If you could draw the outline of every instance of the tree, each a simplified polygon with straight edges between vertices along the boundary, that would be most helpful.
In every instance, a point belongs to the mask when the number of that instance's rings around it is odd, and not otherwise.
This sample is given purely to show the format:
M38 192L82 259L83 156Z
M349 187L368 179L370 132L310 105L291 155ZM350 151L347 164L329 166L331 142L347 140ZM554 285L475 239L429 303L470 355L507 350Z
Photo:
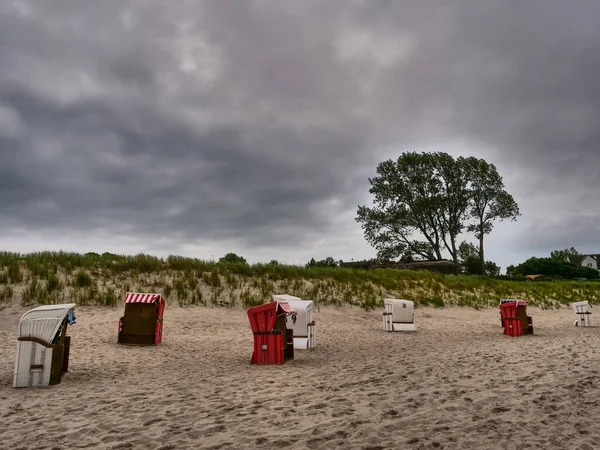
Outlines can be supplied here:
M459 254L459 263L461 270L461 272L472 275L481 273L481 266L479 260L479 250L474 244L463 241L459 246L458 252Z
M500 275L501 268L494 262L492 261L486 261L485 264L485 274L490 277L495 277Z
M479 258L481 273L485 273L484 236L490 233L493 228L493 222L497 220L501 221L507 219L515 221L520 214L518 206L513 197L506 192L502 178L498 173L495 165L486 162L485 160L469 157L465 161L470 188L470 201L469 214L476 222L468 225L467 230L474 233L475 237L479 240Z
M340 262L336 261L332 257L328 257L322 260L318 261L317 261L313 258L304 266L306 267L339 267L341 260Z
M438 205L438 221L441 226L441 235L445 246L452 258L454 263L458 265L458 259L459 255L456 243L457 236L463 231L469 205L470 193L468 189L468 177L467 175L468 165L464 157L460 157L455 160L453 157L445 153L438 152L433 154L436 169L442 186L441 199Z
M482 273L479 258L479 250L477 246L464 240L459 246L458 252L459 254L460 265L462 272L471 275L479 274L484 274L491 277L498 276L500 273L500 267L492 261L485 261L485 271Z
M219 262L224 263L232 263L243 264L247 264L247 262L245 258L234 253L227 253L227 254L219 259Z
M533 257L520 264L515 269L515 273L523 275L542 275L550 277L569 279L576 279L580 278L593 279L599 279L600 273L595 269L577 265L561 260L554 258L541 258Z
M516 272L516 267L513 265L508 265L506 269L506 274L507 276L513 278Z
M573 246L569 249L559 250L555 250L550 253L550 258L555 259L562 261L566 261L568 256L573 256L580 255L580 254Z
M377 165L377 176L369 179L371 186L369 192L374 195L374 207L358 206L356 221L360 223L367 241L377 249L379 259L391 259L408 254L415 255L428 260L442 259L442 252L444 248L449 251L453 260L457 262L456 238L463 228L468 205L467 179L465 175L466 166L462 160L458 161L446 153L425 153L405 152L396 161L388 160ZM415 239L415 235L419 236L423 239Z

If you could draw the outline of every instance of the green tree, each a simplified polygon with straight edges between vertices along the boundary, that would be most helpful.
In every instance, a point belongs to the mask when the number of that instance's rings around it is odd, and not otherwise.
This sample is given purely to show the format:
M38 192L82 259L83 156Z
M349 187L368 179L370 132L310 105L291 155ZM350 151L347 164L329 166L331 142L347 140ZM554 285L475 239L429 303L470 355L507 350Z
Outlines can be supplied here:
M474 244L464 241L459 245L458 253L459 251L459 263L461 270L461 272L472 275L473 274L481 274L481 266L479 260L479 252L478 248Z
M469 216L476 221L468 226L467 230L474 233L475 237L479 240L479 258L481 269L481 273L485 273L484 236L492 231L495 220L501 221L507 219L514 221L520 216L519 208L512 195L506 192L502 178L498 173L495 165L489 163L484 160L471 157L465 159L466 173L469 181L470 193L470 199Z
M246 259L241 256L231 252L229 253L219 259L219 262L224 263L226 263L247 264L247 263Z
M516 267L513 265L508 265L506 269L506 274L507 276L512 278L515 275L516 271Z
M322 260L318 261L317 261L313 258L304 266L306 267L339 267L341 261L335 261L333 257L328 257Z
M457 160L445 153L425 153L405 152L396 161L390 160L384 161L377 166L377 176L369 179L371 186L369 192L374 195L373 207L358 206L356 221L360 223L367 241L376 248L380 259L391 259L410 254L429 260L441 259L444 247L456 263L458 258L456 239L464 227L464 221L468 207L469 194L465 172L468 167L462 159Z
M555 250L550 253L550 257L557 260L566 261L567 256L573 256L580 255L580 254L573 246L569 249L559 250Z
M486 261L485 264L485 274L490 277L496 277L500 275L500 271L501 269L495 262L491 261Z
M538 274L550 277L558 278L571 279L585 278L586 279L596 279L600 278L600 273L594 269L573 264L554 258L541 258L533 257L520 264L515 269L515 273L523 275L531 275Z
M437 152L433 154L435 167L441 184L440 200L438 204L437 215L437 219L441 229L441 236L445 246L451 256L454 263L458 265L459 253L456 240L459 234L464 230L470 198L470 192L468 188L468 166L467 161L464 157L460 157L455 160L452 156L446 153Z

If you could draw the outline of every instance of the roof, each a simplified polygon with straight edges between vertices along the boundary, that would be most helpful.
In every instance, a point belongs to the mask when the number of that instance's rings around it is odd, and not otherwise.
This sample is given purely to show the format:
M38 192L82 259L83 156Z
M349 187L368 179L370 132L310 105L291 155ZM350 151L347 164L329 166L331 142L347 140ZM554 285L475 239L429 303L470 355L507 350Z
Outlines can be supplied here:
M279 302L276 302L281 309L287 313L290 314L296 315L297 313L288 302L281 301L277 301Z
M280 316L280 311L283 311L286 316L289 314L297 315L297 312L286 302L269 302L261 305L251 307L247 310L247 314L250 321L250 326L254 332L264 332L273 330L276 324L277 317Z
M127 293L125 296L124 303L155 303L164 302L164 298L162 294L156 293Z
M274 302L275 301L285 301L287 302L292 301L299 301L303 300L299 297L294 296L286 294L277 294L272 296Z
M295 311L307 311L313 309L314 303L312 300L292 300L288 302L288 304Z
M600 254L582 254L578 255L568 255L568 261L572 263L577 265L581 264L586 257L590 257L596 260L596 261L600 261Z
M75 307L75 303L66 304L46 305L35 308L25 313L21 318L19 324L19 337L34 337L42 340L46 342L51 342L61 325L63 321Z
M384 299L384 305L387 304L391 304L404 302L413 303L414 305L414 302L409 300L399 299Z
M502 308L505 304L506 305L510 303L516 303L516 306L527 306L528 304L528 302L524 300L523 300L513 299L515 300L502 301L501 299L501 303L500 307Z

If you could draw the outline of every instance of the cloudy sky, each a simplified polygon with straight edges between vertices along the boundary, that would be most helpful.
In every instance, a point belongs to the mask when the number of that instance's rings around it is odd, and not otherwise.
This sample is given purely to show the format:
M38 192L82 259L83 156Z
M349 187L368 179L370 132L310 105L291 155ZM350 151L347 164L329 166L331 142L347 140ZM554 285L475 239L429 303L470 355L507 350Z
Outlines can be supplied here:
M370 203L368 181L378 162L406 151L438 151L482 157L496 165L523 212L517 223L498 224L487 240L487 257L503 267L571 245L583 252L600 252L600 3L596 0L464 0L302 0L177 0L63 0L3 0L0 9L0 248L23 252L54 249L127 253L180 254L204 258L217 257L234 250L252 262L273 259L299 264L314 258L363 259L376 254L364 241L359 224L354 221L357 205Z

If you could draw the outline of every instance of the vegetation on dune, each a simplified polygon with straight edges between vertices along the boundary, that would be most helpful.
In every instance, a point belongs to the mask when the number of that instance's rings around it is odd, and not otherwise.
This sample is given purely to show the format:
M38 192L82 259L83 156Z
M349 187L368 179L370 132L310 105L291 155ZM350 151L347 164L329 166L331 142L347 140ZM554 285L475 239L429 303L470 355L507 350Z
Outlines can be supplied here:
M216 263L198 259L174 256L163 259L147 255L126 256L113 254L50 252L23 254L0 252L0 304L18 299L25 305L72 302L82 305L98 305L115 306L121 302L126 292L162 292L168 301L183 306L200 305L204 306L247 307L269 301L273 293L287 293L312 300L321 305L354 305L368 310L382 305L385 297L410 299L421 305L445 306L452 305L480 308L497 306L501 298L524 298L532 305L546 308L581 300L588 300L595 304L600 298L600 283L592 281L520 281L464 275L446 275L424 271L386 269L368 270L341 268L335 265L308 264L304 267L284 265L277 262L251 265L230 255Z

